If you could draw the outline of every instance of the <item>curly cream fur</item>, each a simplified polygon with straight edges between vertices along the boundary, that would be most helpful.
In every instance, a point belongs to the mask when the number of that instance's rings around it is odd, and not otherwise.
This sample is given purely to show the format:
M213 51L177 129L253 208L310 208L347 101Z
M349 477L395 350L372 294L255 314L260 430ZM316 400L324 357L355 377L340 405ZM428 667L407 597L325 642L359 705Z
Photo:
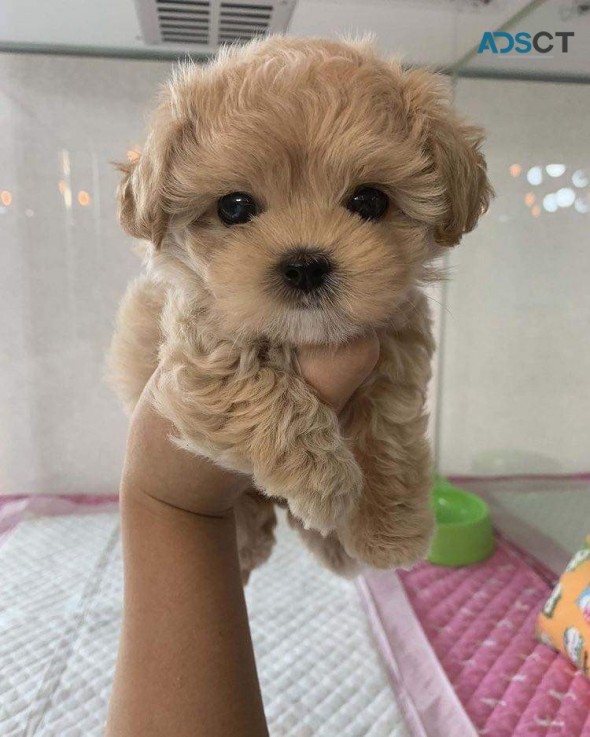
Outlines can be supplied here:
M177 427L179 444L226 467L251 474L258 491L248 495L237 514L244 574L269 555L274 514L265 497L286 500L303 540L330 568L349 573L358 560L375 566L410 565L426 553L432 528L429 496L431 469L424 404L433 347L427 303L418 285L436 276L432 261L474 227L492 195L480 146L483 132L462 122L451 109L448 90L441 78L424 70L405 71L398 62L380 59L368 43L273 38L226 50L207 66L181 65L163 92L140 160L123 165L124 176L119 192L121 225L133 236L151 241L147 254L147 276L132 284L122 304L111 354L111 374L126 405L131 407L158 361L163 369L153 397L157 407ZM371 328L378 330L382 356L374 372L354 396L340 421L298 374L295 348L304 343L337 344ZM304 246L325 251L336 266L332 291L319 301L295 302L281 287L275 266L285 253ZM390 196L391 206L381 222L365 222L341 205L360 184L378 186ZM262 212L245 226L225 227L216 215L217 198L234 191L249 191L261 205Z
M149 379L157 366L159 349L162 339L160 324L161 313L166 299L166 287L145 276L140 276L131 282L119 306L115 328L108 359L108 380L115 386L127 412L131 413Z

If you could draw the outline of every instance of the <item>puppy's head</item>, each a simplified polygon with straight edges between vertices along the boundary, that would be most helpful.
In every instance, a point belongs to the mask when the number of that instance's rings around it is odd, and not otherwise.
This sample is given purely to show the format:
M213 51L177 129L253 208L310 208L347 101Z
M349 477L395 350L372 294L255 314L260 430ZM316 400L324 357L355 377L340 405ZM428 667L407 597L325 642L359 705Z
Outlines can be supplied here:
M424 278L426 264L473 228L492 196L481 151L482 131L461 122L451 110L448 92L440 78L424 70L404 71L397 62L383 62L367 44L276 38L225 51L210 66L181 66L162 96L141 159L126 166L120 193L120 221L131 235L151 241L153 263L184 291L197 290L220 329L230 334L294 342L341 341L371 326L385 325L411 287Z

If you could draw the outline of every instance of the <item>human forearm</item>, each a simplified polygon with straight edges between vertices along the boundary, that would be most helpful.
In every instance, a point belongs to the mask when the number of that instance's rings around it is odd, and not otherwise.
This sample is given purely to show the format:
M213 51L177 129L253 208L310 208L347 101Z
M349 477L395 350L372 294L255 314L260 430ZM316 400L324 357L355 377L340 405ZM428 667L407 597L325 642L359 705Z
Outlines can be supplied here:
M170 737L265 736L267 732L252 650L246 610L240 579L233 516L207 517L178 509L135 490L123 489L121 507L124 551L126 564L124 617L118 662L106 737Z

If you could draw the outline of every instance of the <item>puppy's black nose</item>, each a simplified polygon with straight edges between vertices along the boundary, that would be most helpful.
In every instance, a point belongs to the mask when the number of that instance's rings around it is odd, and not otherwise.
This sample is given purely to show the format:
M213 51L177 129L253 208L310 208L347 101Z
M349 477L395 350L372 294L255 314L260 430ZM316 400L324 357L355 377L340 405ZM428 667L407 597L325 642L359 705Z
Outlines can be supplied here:
M325 255L302 252L303 253L293 254L286 257L282 260L279 266L285 284L294 289L307 293L320 289L324 284L328 276L332 270L332 265L329 259Z

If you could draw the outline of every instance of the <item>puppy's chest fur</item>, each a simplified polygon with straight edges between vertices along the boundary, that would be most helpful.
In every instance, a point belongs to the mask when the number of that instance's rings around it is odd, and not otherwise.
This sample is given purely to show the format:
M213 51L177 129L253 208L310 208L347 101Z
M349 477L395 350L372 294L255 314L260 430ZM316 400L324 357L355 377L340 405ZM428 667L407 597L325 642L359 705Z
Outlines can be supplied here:
M289 342L277 342L265 337L246 339L227 335L211 317L206 308L202 307L198 302L184 299L176 291L168 290L161 314L161 341L159 345L159 360L164 366L188 362L195 369L194 376L201 375L201 381L223 384L247 382L262 374L301 376L297 355L297 347ZM342 417L343 430L349 422L358 397L364 395L379 378L395 378L388 373L400 368L398 360L391 360L405 351L399 341L399 334L407 319L400 310L400 319L391 321L388 327L379 331L382 354L377 366L355 393Z
M296 347L287 343L279 343L264 337L259 337L247 339L227 334L206 308L197 301L183 299L178 293L168 290L161 314L161 325L160 360L164 363L177 360L183 355L189 360L199 365L213 377L221 378L224 373L227 380L233 377L237 380L252 378L259 370L270 369L276 371L298 373L298 364L296 354Z
M192 449L205 453L226 467L250 473L251 467L242 450L236 453L237 439L248 432L249 421L268 423L270 434L281 434L271 426L280 423L283 411L296 395L316 397L315 391L302 379L294 344L273 342L263 337L247 340L225 336L206 308L196 300L188 300L175 290L167 289L161 316L159 363L175 374L184 376L164 400L160 396L160 407L169 418L188 418L194 442ZM370 446L375 432L392 433L392 421L395 432L408 426L421 434L425 431L424 409L427 387L431 371L430 362L434 349L428 305L424 293L416 289L411 291L388 326L379 331L381 354L376 367L355 393L340 416L340 429L350 449L356 452Z

